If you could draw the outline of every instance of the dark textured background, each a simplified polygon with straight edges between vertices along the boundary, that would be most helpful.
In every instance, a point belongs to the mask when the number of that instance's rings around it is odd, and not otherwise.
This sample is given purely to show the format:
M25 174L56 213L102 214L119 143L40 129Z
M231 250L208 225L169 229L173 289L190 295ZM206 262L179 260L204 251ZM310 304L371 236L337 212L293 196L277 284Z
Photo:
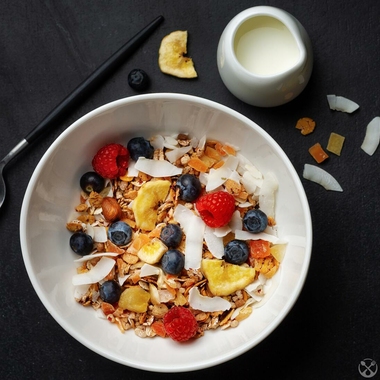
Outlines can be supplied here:
M380 363L379 230L380 215L379 200L380 177L379 172L380 149L371 158L360 149L368 122L379 114L380 46L380 6L378 0L302 0L252 1L130 0L107 1L61 0L1 0L0 8L0 155L5 156L43 117L104 60L140 29L162 13L166 20L143 46L100 88L47 134L10 163L5 172L8 189L6 202L0 210L0 379L7 379L166 379L220 378L317 379L362 379L357 367L363 358L372 358ZM49 146L64 129L81 116L99 106L116 99L137 94L127 85L127 74L135 67L145 69L153 80L149 92L180 92L204 97L231 107L258 123L280 144L301 176L304 163L314 163L307 149L317 141L326 146L330 131L342 134L346 139L341 157L331 155L322 167L336 177L344 189L343 193L328 192L318 185L302 179L311 208L314 236L313 253L308 277L299 300L279 328L257 347L229 362L200 372L179 374L156 374L125 367L99 356L77 342L52 319L34 292L24 267L19 240L19 217L23 196L33 170ZM224 86L217 71L216 54L218 39L229 20L242 10L255 5L272 5L285 9L299 19L309 33L314 48L315 66L308 88L293 102L277 108L262 109L247 105L232 96ZM183 80L161 74L157 64L157 52L162 37L176 29L189 30L189 53L194 60L200 78L194 80ZM352 115L330 111L325 98L330 93L345 96L360 104L360 109ZM313 117L317 123L315 133L304 137L294 127L297 119L304 116Z

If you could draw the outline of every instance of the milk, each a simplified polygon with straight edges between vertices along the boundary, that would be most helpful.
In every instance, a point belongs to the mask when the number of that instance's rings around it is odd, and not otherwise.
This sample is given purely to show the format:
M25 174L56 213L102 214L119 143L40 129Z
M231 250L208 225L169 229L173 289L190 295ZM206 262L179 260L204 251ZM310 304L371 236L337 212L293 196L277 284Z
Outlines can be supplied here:
M270 76L282 73L293 67L300 60L300 51L295 39L287 27L280 21L272 17L260 16L246 22L236 35L235 42L235 53L238 60L245 69L254 74L264 76Z

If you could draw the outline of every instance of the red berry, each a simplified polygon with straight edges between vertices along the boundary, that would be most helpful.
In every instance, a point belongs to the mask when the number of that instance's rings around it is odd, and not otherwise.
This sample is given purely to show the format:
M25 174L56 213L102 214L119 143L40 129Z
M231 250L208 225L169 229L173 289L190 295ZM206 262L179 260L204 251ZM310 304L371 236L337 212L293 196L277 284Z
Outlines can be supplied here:
M217 228L225 226L231 219L233 214L235 210L235 200L233 196L229 193L225 191L216 191L218 192L209 193L202 196L196 201L196 207L203 221L210 227Z
M115 143L111 143L103 147L97 152L92 161L93 168L99 175L105 178L112 179L125 175L127 170L129 158L129 154L127 149L123 146Z
M164 316L163 321L166 333L169 336L174 340L180 342L186 341L193 337L196 333L198 329L198 325L196 320L194 316L189 309L179 306L173 306Z

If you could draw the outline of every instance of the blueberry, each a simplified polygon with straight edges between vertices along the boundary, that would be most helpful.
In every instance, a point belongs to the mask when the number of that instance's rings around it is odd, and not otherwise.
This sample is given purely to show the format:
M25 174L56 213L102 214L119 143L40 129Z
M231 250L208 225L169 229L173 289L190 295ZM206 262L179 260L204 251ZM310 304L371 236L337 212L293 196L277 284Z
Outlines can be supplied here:
M243 218L243 224L247 231L254 233L258 233L263 232L266 228L268 224L268 219L266 214L262 211L258 209L252 209L247 212Z
M202 189L201 184L199 180L196 176L189 174L182 174L178 179L176 185L179 189L179 198L187 202L193 202L200 196Z
M232 240L225 246L224 251L224 258L226 262L233 264L240 265L247 261L249 254L249 248L246 242L245 241L234 239L236 240Z
M183 231L182 230L177 224L170 223L165 226L162 229L160 234L160 238L165 245L169 248L177 248L180 244L182 240L183 235Z
M108 303L113 304L119 301L119 300L122 290L121 286L115 281L113 280L109 280L102 283L99 288L99 293L100 297L103 301Z
M161 265L163 270L168 274L177 275L181 272L184 267L185 260L184 255L183 253L178 250L174 249L173 249L166 251L161 260Z
M111 224L108 229L108 237L112 243L113 243L119 246L125 245L129 243L131 241L132 237L132 228L126 223L122 221L118 221Z
M95 172L88 172L84 174L83 174L81 178L80 179L80 186L85 193L89 194L93 191L99 193L103 190L105 185L105 179Z
M147 89L149 86L150 82L149 77L145 71L141 69L134 69L129 73L128 78L128 82L129 86L135 90L139 91L143 91Z
M70 246L73 251L79 255L83 256L91 253L93 249L93 241L92 237L87 234L83 232L76 232L71 235L70 240Z
M149 159L153 158L154 150L152 146L149 141L142 137L135 137L128 141L127 148L129 152L131 158L135 161L137 161L139 157L144 157Z

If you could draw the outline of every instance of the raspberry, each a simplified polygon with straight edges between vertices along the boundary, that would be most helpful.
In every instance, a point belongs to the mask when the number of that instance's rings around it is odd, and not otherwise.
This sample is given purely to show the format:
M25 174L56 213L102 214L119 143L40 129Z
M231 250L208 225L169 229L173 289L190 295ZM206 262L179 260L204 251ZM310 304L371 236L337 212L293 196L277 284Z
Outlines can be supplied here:
M129 154L127 149L123 146L115 143L111 143L106 145L99 150L93 158L92 163L94 170L101 176L105 178L112 179L125 175L128 164L129 158Z
M197 322L194 316L189 309L179 306L173 306L164 316L163 321L166 333L169 336L174 340L180 342L186 341L193 337L196 333L198 328Z
M217 192L206 194L200 197L196 202L196 207L201 217L207 226L211 227L216 228L222 227L230 221L235 210L235 200L233 196L227 192L223 191L217 191Z

